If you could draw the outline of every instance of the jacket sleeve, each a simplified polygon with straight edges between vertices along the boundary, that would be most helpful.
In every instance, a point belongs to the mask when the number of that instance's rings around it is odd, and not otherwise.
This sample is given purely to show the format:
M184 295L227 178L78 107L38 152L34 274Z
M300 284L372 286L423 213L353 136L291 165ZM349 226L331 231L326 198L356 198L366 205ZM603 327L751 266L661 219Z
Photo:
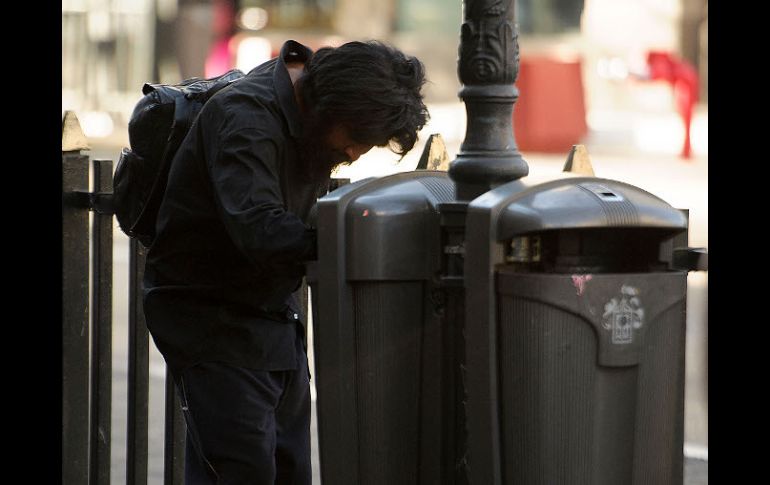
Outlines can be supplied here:
M294 274L301 271L301 263L316 258L316 233L296 215L286 210L280 180L281 153L274 137L259 128L241 128L217 141L218 148L214 156L209 159L208 166L215 200L220 217L236 247L243 252L250 261L259 267L269 267L281 273Z

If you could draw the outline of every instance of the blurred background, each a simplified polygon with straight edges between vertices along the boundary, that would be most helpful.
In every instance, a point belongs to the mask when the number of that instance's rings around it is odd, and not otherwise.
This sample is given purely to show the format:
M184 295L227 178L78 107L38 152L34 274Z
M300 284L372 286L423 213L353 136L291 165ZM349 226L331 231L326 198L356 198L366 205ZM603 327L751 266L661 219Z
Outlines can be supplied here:
M620 180L642 187L678 208L690 210L690 246L708 247L708 0L515 0L520 49L519 98L514 107L514 137L532 173L561 171L572 144L585 144L597 176ZM431 118L414 149L402 159L385 149L374 149L354 164L340 169L336 176L354 180L415 169L429 134L441 134L450 160L454 159L465 136L465 106L458 97L457 61L462 17L462 0L62 0L62 112L73 109L90 144L90 157L117 161L122 146L128 146L127 124L145 82L175 83L191 77L213 77L235 67L247 71L276 55L284 41L292 38L314 49L353 40L380 39L418 57L426 66L428 82L424 90ZM686 420L685 424L686 484L707 483L708 431L707 371L707 272L693 272L688 277ZM115 225L113 437L113 483L121 483L125 474L125 381L127 346L127 239ZM150 483L162 483L163 386L165 367L154 346L151 353ZM317 453L314 449L314 469L317 474Z
M285 39L295 39L313 48L372 38L384 40L423 60L428 70L427 102L436 108L434 129L447 139L463 135L464 125L443 112L458 105L456 65L462 10L461 0L62 0L62 108L75 110L89 139L125 141L125 126L144 82L174 83L186 78L216 76L236 66L245 72L275 55ZM708 152L705 131L708 95L708 0L519 0L515 2L521 52L519 87L522 97L516 105L516 138L522 150L560 152L576 141L591 142L591 134L610 131L626 148L692 156ZM683 148L689 132L690 147Z

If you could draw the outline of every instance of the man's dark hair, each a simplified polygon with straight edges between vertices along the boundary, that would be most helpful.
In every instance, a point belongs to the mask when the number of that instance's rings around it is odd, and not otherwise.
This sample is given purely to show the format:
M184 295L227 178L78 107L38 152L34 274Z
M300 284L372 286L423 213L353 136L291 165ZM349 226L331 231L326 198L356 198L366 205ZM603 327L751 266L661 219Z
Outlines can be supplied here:
M412 149L417 139L417 133L430 118L420 90L425 82L424 67L419 60L379 41L358 42L354 41L335 48L327 47L320 49L306 62L303 75L300 79L300 91L304 106L311 111L310 115L328 129L337 124L344 126L353 140L362 144L378 146L389 146L391 150L403 156Z

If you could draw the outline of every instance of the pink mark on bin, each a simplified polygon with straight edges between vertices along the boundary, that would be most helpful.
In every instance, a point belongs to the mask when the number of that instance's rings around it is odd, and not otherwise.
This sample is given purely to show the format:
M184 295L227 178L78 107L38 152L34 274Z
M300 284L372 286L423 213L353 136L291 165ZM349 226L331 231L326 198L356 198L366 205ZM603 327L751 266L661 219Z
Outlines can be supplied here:
M572 280L575 287L577 291L576 295L581 296L584 292L586 283L592 279L592 275L572 275Z

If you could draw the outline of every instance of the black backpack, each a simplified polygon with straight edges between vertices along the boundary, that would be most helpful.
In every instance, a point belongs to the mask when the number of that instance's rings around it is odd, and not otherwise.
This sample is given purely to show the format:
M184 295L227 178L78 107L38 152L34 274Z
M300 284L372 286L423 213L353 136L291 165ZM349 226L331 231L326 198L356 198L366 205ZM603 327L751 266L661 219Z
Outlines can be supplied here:
M223 75L208 79L192 78L175 85L145 84L142 89L144 96L136 105L129 121L128 129L130 148L123 148L113 178L113 200L115 215L122 231L130 237L138 239L146 248L154 241L156 219L166 186L171 161L197 115L207 100L222 88L245 75L241 70L233 69Z

